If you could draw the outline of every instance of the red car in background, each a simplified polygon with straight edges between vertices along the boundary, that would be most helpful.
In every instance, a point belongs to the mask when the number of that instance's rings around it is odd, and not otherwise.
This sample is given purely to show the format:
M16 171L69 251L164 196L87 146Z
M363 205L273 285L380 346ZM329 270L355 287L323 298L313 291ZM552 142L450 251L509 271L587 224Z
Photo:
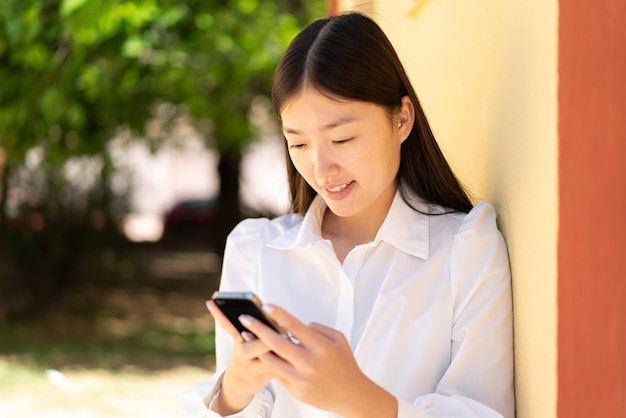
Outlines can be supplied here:
M187 199L177 203L164 215L163 224L163 236L162 240L171 241L191 241L193 242L209 240L217 218L217 200L213 199Z

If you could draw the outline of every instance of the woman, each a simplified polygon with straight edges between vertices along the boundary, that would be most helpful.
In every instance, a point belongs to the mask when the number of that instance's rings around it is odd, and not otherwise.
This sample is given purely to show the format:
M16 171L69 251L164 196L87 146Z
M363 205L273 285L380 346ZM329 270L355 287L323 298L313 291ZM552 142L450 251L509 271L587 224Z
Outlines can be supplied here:
M285 338L247 315L238 318L251 333L239 334L213 302L207 304L218 325L216 332L217 375L197 385L182 398L186 416L287 417L514 417L511 291L508 259L504 241L496 226L494 209L485 202L474 206L446 162L434 138L415 93L391 44L376 23L361 14L350 13L315 21L292 41L276 70L273 92L274 107L282 122L293 213L273 220L246 219L231 232L226 245L220 290L253 291L266 303L265 312L289 331L296 341Z

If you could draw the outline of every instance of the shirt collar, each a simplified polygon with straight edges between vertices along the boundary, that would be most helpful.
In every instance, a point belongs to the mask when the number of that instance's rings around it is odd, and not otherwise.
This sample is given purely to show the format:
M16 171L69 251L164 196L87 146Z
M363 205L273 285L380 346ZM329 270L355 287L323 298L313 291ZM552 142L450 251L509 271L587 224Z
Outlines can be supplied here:
M391 245L408 254L425 259L427 259L429 254L429 215L429 206L419 198L414 196L410 197L411 206L408 205L401 196L399 191L397 191L386 218L379 230L375 239L386 242Z
M429 206L416 196L410 199L412 207L405 202L397 191L388 213L375 238L375 242L384 241L404 252L424 259L428 259L428 227L429 217L423 213L429 213ZM301 224L292 228L268 243L270 247L281 249L287 249L296 247L305 248L325 239L321 235L321 226L324 214L327 206L321 197L317 194L306 213Z

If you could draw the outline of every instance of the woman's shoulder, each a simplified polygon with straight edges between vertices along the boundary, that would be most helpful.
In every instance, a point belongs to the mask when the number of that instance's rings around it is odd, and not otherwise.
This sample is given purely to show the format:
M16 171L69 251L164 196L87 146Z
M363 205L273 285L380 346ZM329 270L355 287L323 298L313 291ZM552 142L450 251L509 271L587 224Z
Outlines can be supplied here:
M431 225L440 231L447 231L457 239L468 239L500 233L497 224L497 214L495 208L490 204L486 202L480 202L473 207L468 213L457 211L451 211L444 208L431 206L429 213L436 216L429 216L431 221Z
M497 222L497 215L495 207L487 202L481 201L474 205L468 213L427 201L415 194L410 192L406 192L406 196L401 197L405 206L409 207L412 218L417 222L427 222L432 230L437 231L446 236L482 236L494 233L499 233Z
M486 202L480 202L473 207L470 212L464 215L457 235L461 236L476 237L499 233L497 222L497 214L495 208L490 204Z
M221 279L223 288L238 289L256 289L254 281L257 276L256 271L264 244L292 229L300 222L300 217L296 215L285 215L273 219L263 218L249 218L242 221L233 229L227 238L224 253Z
M243 220L233 229L228 238L230 240L244 240L268 241L299 225L302 221L302 215L292 213L272 218L248 218Z
M455 231L455 235L483 235L495 232L498 232L496 210L493 205L485 201L481 201L474 205L471 210L467 213L427 201L415 194L408 191L405 202L420 216L426 216L430 221L432 226L439 228L443 228L449 232Z

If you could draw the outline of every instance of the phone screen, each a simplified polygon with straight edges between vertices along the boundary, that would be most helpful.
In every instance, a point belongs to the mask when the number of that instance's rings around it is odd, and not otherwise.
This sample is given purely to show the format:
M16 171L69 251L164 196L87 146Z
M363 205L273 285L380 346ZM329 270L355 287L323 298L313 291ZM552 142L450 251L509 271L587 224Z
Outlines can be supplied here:
M259 320L279 333L286 334L277 323L266 316L261 309L261 302L252 292L215 292L212 299L224 314L240 333L244 331L251 332L242 325L238 319L240 315L245 314L250 316Z

